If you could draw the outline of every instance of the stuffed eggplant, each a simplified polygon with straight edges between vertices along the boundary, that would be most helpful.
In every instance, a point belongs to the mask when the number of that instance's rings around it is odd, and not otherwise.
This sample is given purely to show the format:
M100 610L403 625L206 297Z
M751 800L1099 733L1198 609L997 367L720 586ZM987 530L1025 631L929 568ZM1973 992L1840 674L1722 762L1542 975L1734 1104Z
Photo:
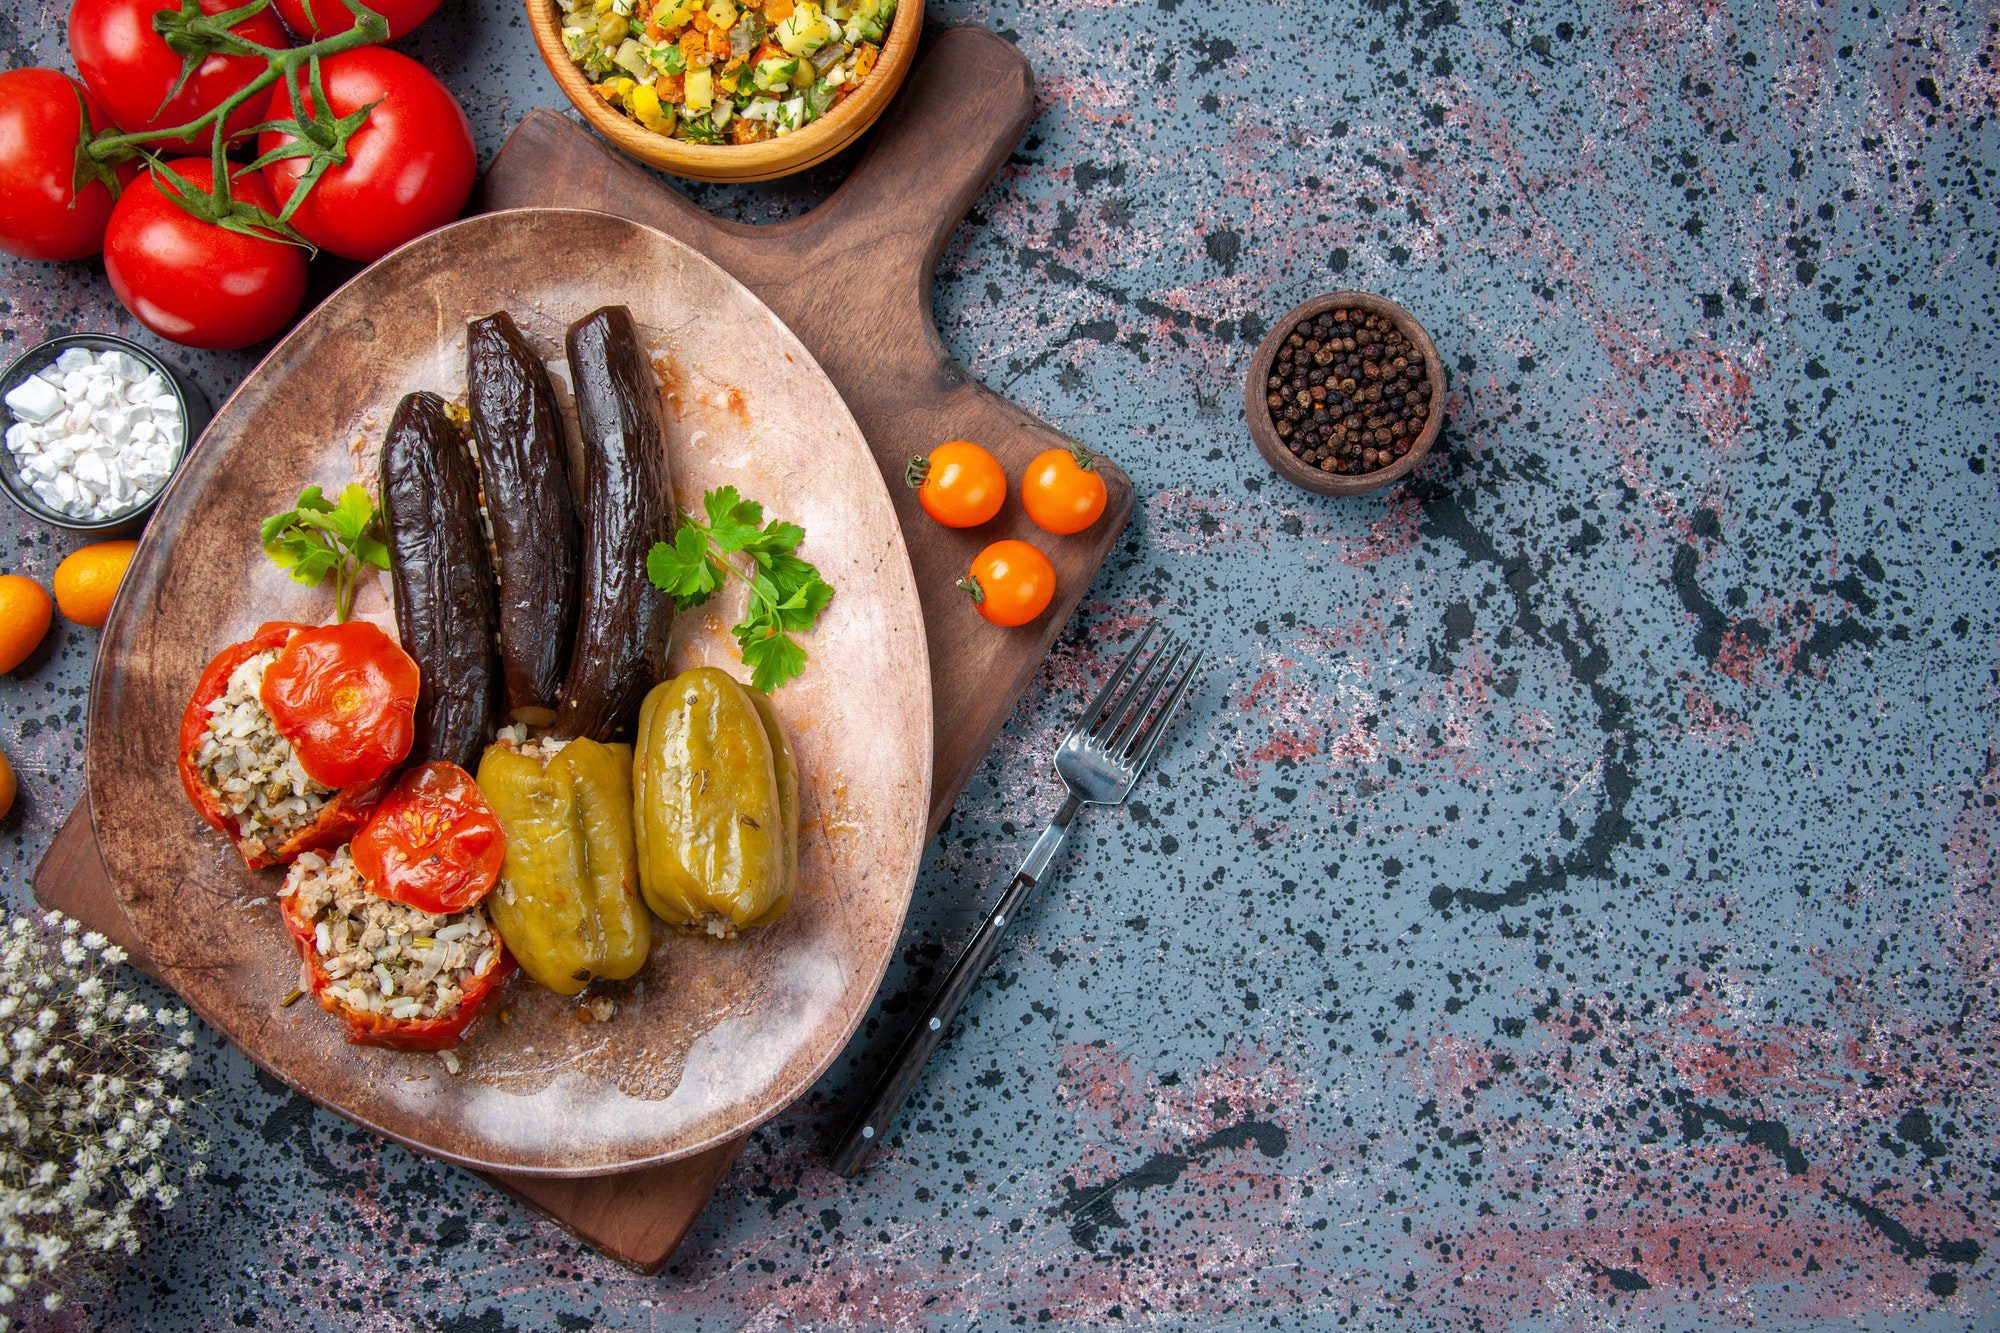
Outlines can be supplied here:
M578 532L559 413L544 363L506 312L475 320L468 326L467 349L470 420L493 537L493 570L498 582L498 628L500 665L507 715L515 722L544 727L554 719L577 611Z
M578 504L582 531L581 604L573 650L554 729L558 737L609 740L628 728L633 708L662 676L672 610L667 595L650 585L646 569L649 547L672 536L671 480L664 444L659 384L625 306L598 309L571 326L566 343L581 438Z
M422 669L412 762L444 761L466 768L476 765L500 699L495 659L494 589L480 507L479 481L466 441L438 395L420 391L404 397L394 414L380 454L381 505L387 533L396 618L402 645Z

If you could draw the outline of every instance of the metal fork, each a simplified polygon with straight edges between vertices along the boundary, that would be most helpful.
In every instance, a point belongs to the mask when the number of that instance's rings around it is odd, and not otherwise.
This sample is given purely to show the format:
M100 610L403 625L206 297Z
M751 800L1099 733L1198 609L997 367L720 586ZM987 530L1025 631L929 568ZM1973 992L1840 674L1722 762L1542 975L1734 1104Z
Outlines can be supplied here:
M953 1021L1001 945L1007 928L1031 896L1066 838L1071 822L1084 804L1120 804L1127 799L1196 676L1200 659L1169 630L1149 656L1144 654L1155 627L1148 625L1057 749L1054 764L1068 791L1062 806L1029 853L1015 877L932 996L831 1156L832 1169L846 1178L858 1173L915 1087L924 1066L943 1041Z

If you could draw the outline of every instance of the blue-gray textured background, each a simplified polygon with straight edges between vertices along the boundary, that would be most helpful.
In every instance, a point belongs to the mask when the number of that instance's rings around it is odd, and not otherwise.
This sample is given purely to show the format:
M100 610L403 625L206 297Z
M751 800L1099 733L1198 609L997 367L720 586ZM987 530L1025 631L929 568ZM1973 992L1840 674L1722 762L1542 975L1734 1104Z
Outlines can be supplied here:
M211 1036L198 1065L217 1168L75 1323L116 1327L963 1326L1075 1318L1162 1326L1971 1328L1995 1323L2000 1048L2000 604L1994 408L2000 9L1991 4L1643 3L1497 6L1079 1L932 5L933 21L986 23L1020 44L1040 76L1038 119L945 255L936 306L946 343L977 375L1126 466L1141 494L1130 533L928 857L879 1013L818 1088L754 1138L669 1269L635 1278L461 1173L377 1141L276 1087ZM1215 664L1159 771L1128 810L1094 813L871 1173L850 1185L823 1169L822 1144L911 1005L936 979L1056 797L1043 757L1115 632L1150 613L1201 628ZM1238 407L1247 350L1286 306L1332 286L1385 292L1426 320L1452 372L1448 440L1408 487L1361 500L1319 500L1276 482L1251 450ZM10 903L78 791L89 632L60 626L54 649L0 683L0 743L22 772L22 805L0 828L0 866ZM525 109L561 103L510 0L453 0L406 44L460 94L487 158ZM0 353L72 329L134 330L93 266L0 262ZM61 4L6 0L0 26L6 64L64 64ZM718 211L768 219L822 197L838 169L786 185L694 191ZM0 517L0 565L45 579L72 542ZM219 400L255 358L167 351Z

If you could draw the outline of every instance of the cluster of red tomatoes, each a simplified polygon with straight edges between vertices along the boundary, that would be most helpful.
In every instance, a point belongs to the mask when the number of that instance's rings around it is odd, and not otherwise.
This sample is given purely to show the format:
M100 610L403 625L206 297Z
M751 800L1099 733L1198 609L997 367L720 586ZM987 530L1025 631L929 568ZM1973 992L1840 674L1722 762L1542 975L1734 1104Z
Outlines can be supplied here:
M101 253L114 292L134 317L165 338L197 347L237 348L278 333L293 319L304 297L309 250L292 239L216 214L213 126L129 143L133 152L103 163L84 152L86 139L154 134L188 126L280 67L275 57L251 52L209 52L189 72L155 25L155 15L184 12L173 0L74 0L67 31L81 81L53 68L0 71L0 251L36 260L77 260ZM460 214L473 183L477 162L468 119L446 86L414 59L374 45L356 45L318 59L322 109L302 69L278 78L230 112L221 128L229 152L227 198L278 216L311 163L307 154L281 155L298 137L269 123L366 115L347 141L344 159L327 165L285 221L310 246L353 260L371 260ZM275 0L227 29L245 43L280 53L351 31L356 17L341 1ZM370 0L395 38L427 18L440 0ZM197 0L203 15L235 9L238 0ZM149 168L141 148L165 169Z

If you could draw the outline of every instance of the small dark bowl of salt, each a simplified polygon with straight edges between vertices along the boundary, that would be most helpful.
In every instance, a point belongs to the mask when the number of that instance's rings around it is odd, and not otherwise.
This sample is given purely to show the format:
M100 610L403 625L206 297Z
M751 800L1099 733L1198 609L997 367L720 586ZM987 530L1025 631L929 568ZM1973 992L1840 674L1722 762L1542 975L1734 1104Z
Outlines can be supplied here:
M209 405L200 390L145 347L117 335L84 333L51 338L22 352L0 374L0 490L18 509L58 530L102 537L134 533L157 502L209 418ZM57 366L66 353L81 353L101 368L100 355L114 352L129 360L114 362L109 375L99 376L98 403L66 392ZM80 453L54 469L48 460L68 451L48 446L68 414L82 408L87 421L85 428L106 444L88 450L89 464ZM149 372L158 375L163 386L142 400L129 398L127 386L145 383ZM145 440L134 439L142 422L150 428ZM71 472L67 487L55 479L59 471ZM80 370L83 364L73 355L69 360ZM79 485L78 467L88 474Z

